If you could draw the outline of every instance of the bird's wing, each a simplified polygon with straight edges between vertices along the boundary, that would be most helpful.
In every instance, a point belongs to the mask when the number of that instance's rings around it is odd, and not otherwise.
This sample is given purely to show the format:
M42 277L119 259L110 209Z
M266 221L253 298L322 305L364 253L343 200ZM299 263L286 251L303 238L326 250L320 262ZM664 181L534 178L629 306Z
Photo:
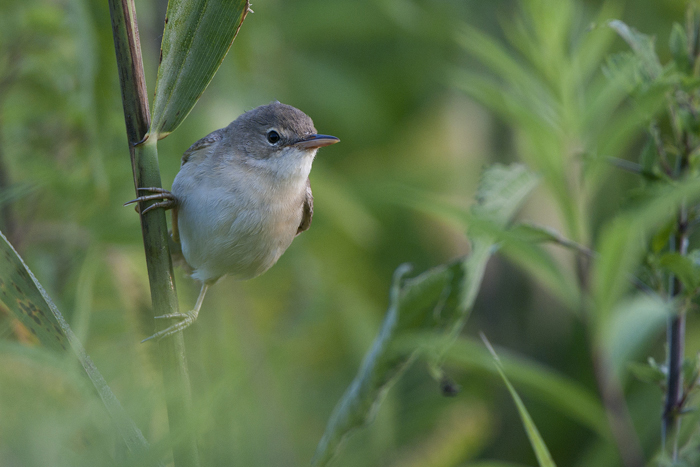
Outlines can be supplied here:
M207 148L208 148L222 139L223 133L223 129L219 129L202 138L196 142L188 149L184 153L182 157L181 166L188 162L191 158L196 157L198 153Z
M303 210L302 219L297 231L297 235L306 230L310 227L312 221L313 213L313 197L312 193L309 179L307 179L306 190L302 208Z

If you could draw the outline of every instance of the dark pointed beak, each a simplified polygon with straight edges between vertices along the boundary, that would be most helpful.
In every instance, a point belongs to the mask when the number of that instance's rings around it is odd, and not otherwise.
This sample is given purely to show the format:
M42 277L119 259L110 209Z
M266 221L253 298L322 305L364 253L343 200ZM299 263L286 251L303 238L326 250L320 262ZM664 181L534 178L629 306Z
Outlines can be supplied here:
M310 135L306 136L301 140L295 143L294 142L294 146L303 148L308 149L316 149L322 147L331 145L336 143L340 141L339 138L330 135L314 134Z

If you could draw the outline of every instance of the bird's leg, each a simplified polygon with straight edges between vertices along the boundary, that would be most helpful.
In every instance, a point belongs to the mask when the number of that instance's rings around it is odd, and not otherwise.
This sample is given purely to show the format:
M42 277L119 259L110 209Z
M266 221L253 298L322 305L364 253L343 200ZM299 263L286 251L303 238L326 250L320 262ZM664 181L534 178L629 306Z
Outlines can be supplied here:
M143 340L142 343L155 338L158 340L185 329L195 322L201 307L204 297L209 286L207 283L203 283L194 308L186 313L173 313L154 317L157 319L180 319L181 321L170 326Z
M133 200L124 203L125 206L142 202L156 200L161 200L158 202L154 203L141 211L138 203L135 209L143 215L152 209L161 208L167 210L172 209L172 237L175 242L179 244L179 234L177 218L177 211L178 202L176 197L169 191L162 188L154 187L137 188L138 192L150 192L155 194L140 196Z

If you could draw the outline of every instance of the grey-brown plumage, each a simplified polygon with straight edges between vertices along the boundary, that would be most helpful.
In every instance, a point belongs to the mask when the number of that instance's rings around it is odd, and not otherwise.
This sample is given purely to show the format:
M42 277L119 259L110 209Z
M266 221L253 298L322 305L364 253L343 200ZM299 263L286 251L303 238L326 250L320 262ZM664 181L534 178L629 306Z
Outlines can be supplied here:
M167 198L160 207L173 207L173 237L179 241L184 259L192 270L192 277L202 282L202 290L194 310L188 313L170 317L183 318L180 322L152 337L162 337L182 329L194 321L208 286L227 274L241 280L258 276L275 264L297 235L309 228L313 215L313 200L309 177L312 163L318 148L339 142L337 137L318 135L311 119L297 108L274 102L246 112L226 127L215 131L193 144L183 155L180 170L175 179L171 193L155 190L161 194L143 197L139 200Z
M313 216L313 197L309 178L307 180L306 191L302 207L303 211L302 219L297 231L296 235L297 235L306 230L308 230L311 224Z
M187 162L192 154L202 149L204 149L221 140L225 129L219 129L202 138L190 146L184 153L181 160L181 167Z

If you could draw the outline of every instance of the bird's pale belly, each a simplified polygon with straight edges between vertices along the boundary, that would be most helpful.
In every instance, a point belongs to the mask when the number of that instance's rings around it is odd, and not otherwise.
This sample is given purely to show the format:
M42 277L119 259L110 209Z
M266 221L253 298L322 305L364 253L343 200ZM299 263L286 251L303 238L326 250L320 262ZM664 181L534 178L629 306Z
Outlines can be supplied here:
M216 203L208 209L200 209L206 202L201 204L197 210L189 209L186 203L181 206L178 215L178 223L183 253L186 261L194 270L192 277L203 282L213 282L227 274L237 279L248 279L258 276L274 265L289 246L294 238L301 218L301 207L293 209L286 205L274 205L268 204L248 205L246 209L237 210L223 209L218 204L223 201L220 197ZM230 216L215 215L218 213L230 213Z

